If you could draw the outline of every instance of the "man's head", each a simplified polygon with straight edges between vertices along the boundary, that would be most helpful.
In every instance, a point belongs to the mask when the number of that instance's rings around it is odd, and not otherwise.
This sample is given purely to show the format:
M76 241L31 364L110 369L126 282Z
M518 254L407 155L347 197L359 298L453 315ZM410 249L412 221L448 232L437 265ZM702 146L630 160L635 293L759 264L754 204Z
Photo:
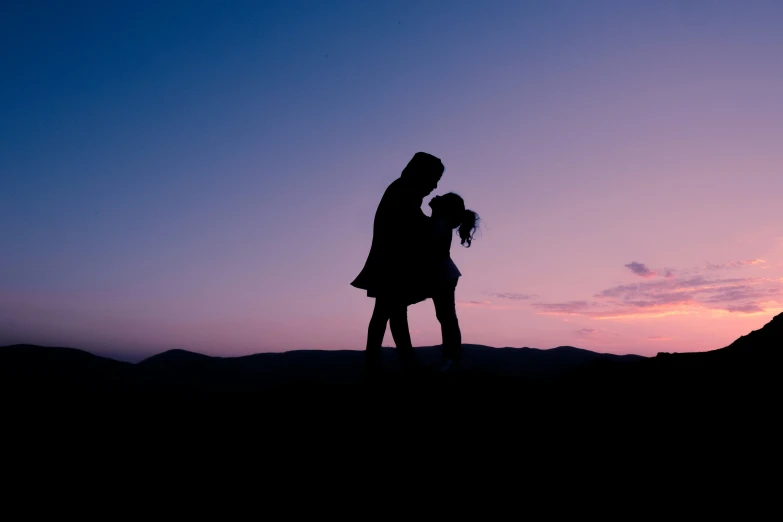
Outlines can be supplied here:
M417 152L402 171L401 178L408 180L415 188L418 194L423 197L431 193L436 187L445 170L444 166L440 159L430 154L423 152Z

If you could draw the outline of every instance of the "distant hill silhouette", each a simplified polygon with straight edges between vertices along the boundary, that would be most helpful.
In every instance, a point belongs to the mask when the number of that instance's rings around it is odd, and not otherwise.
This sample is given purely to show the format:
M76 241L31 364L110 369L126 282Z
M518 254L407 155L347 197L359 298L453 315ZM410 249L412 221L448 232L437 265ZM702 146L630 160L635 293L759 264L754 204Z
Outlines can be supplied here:
M0 386L7 388L13 385L14 391L22 392L39 391L43 388L56 390L111 391L123 389L132 386L134 365L95 355L78 349L57 347L46 347L31 345L13 345L0 348Z
M29 388L46 387L89 389L104 387L110 390L131 389L226 391L247 391L287 385L327 383L336 384L356 383L361 377L363 352L353 350L300 350L278 353L263 353L238 357L214 357L179 349L166 351L134 364L117 361L72 348L53 348L30 345L14 345L0 348L0 375L7 385L11 383ZM567 346L546 350L530 348L498 348L467 344L464 348L466 374L544 380L554 378L589 362L628 363L645 359L641 356L604 354ZM440 347L417 347L417 354L423 366L435 369L440 361ZM398 356L392 347L384 350L384 363L392 375L399 371Z
M501 390L503 398L527 391L574 400L585 400L589 397L617 400L656 400L684 393L727 393L760 389L776 383L783 346L783 317L782 313L760 329L741 337L725 348L699 353L659 353L656 357L604 354L567 346L545 350L529 348L497 348L468 344L464 346L465 372L459 377L445 381L434 373L440 359L440 347L417 347L417 354L423 366L432 370L422 380L436 386L448 386L449 393L488 394ZM27 345L0 347L0 386L3 390L28 393L45 390L99 392L170 392L187 393L290 391L299 389L311 391L325 385L349 388L361 382L362 351L335 351L307 350L257 354L240 357L214 357L182 350L170 350L134 364L117 361L72 348L55 348ZM386 348L383 353L385 364L392 376L398 372L398 358L393 348Z
M781 356L783 352L783 314L779 314L763 327L739 338L727 347L704 352L669 353L663 352L622 369L611 365L594 364L579 368L564 385L570 388L588 390L605 398L622 390L624 396L653 403L658 407L667 404L671 407L674 401L681 402L684 397L701 399L696 404L721 408L732 404L737 405L749 399L754 402L743 404L745 408L760 407L778 395L780 391Z
M739 338L730 345L714 352L726 357L757 358L761 360L780 360L781 354L783 347L783 312L775 317L761 329L753 331L746 335Z
M182 350L171 350L144 360L137 365L145 377L160 386L195 386L199 383L212 387L246 390L284 385L325 383L338 384L355 383L362 376L363 352L351 350L334 351L314 350L299 350L280 353L265 353L239 357L210 357ZM599 360L616 363L638 361L644 356L603 354L571 347L560 347L548 350L528 348L497 348L469 344L464 346L466 373L473 375L492 375L507 378L519 378L543 380L550 379L592 361ZM417 347L417 354L423 366L434 369L440 361L440 347ZM399 359L393 347L384 350L385 365L392 374L399 371Z
M781 358L783 351L783 314L779 314L763 327L739 338L728 346L720 349L699 353L660 353L647 363L650 371L661 371L665 369L678 372L698 372L705 377L725 377L731 375L731 380L736 380L739 376L750 378L773 374L779 375Z

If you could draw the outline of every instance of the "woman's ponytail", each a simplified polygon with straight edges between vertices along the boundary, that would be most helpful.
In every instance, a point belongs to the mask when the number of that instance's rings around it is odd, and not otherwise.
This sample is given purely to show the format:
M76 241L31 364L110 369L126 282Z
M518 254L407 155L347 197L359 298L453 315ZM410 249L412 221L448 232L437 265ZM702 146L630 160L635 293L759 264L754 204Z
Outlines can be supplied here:
M462 212L460 225L458 231L458 233L461 239L461 244L466 247L470 247L476 230L477 230L479 221L479 216L471 210L466 209Z

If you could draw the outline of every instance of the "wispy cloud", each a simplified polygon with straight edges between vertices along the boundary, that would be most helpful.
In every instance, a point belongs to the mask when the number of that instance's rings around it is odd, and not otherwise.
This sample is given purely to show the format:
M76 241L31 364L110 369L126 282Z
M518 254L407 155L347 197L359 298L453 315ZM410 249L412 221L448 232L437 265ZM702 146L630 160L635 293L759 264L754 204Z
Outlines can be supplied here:
M532 303L531 306L541 314L556 315L575 315L601 319L631 317L655 317L696 313L706 309L740 313L755 313L778 307L783 304L783 281L779 278L706 278L702 276L694 276L686 279L668 278L610 287L595 294L592 301L582 300L557 303Z
M645 264L636 262L632 262L625 265L623 265L632 272L637 275L641 277L646 278L654 277L657 273L657 272L650 270Z
M533 294L510 293L505 292L503 293L495 293L489 294L497 297L505 299L514 300L528 300L536 296Z
M759 265L766 263L765 259L753 259L749 260L734 261L732 262L715 264L707 262L701 268L708 270L739 269L746 266Z
M723 263L708 263L699 267L688 269L669 267L653 269L643 263L634 261L623 266L642 279L632 283L616 285L597 292L589 299L577 299L559 302L532 301L528 304L536 313L544 315L573 316L602 319L652 318L677 315L701 314L706 310L728 313L749 314L783 310L783 278L757 277L721 277L716 273L705 273L705 271L734 270L744 267L755 266L762 268L770 266L765 259L748 259ZM510 292L496 292L487 294L506 301L527 302L539 296L533 294ZM519 305L499 305L489 301L461 301L458 306L479 306L494 309L509 309ZM580 335L593 335L584 329L575 332Z
M683 268L679 269L668 267L658 269L650 268L646 264L634 261L623 266L627 268L634 274L644 278L651 278L657 276L665 278L686 277L707 271L732 270L736 270L744 267L755 266L759 266L759 268L768 268L766 259L748 259L719 263L713 263L706 261L701 265L689 268Z
M649 335L648 340L659 341L666 341L674 339L673 337L655 336L650 336Z
M458 301L454 304L458 307L464 307L468 308L473 307L479 307L488 309L499 310L504 310L512 307L502 305L498 305L490 301L469 300L467 301Z
M587 301L568 301L570 302L558 303L531 303L532 307L542 311L542 313L548 313L556 315L566 315L571 314L578 315L585 312L591 308L599 303L590 303Z
M746 303L748 304L734 305L729 305L724 308L728 312L751 313L758 312L762 312L765 310L757 303Z
M598 330L594 328L582 328L576 331L576 333L580 335L591 335L596 334Z
M705 299L706 302L713 303L718 303L744 301L752 300L756 301L768 299L771 296L779 295L781 291L781 287L776 287L762 288L756 287L750 285L739 285L725 289L719 290L709 297Z

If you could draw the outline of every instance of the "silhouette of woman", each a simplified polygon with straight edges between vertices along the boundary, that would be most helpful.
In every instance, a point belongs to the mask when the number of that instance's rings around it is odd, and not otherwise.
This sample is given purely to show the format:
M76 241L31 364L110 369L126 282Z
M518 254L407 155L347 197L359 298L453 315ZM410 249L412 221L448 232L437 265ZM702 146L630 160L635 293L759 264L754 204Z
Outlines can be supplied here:
M471 247L474 234L478 226L479 216L473 211L465 208L464 200L457 194L449 193L442 196L436 196L429 202L432 212L430 227L432 242L432 269L430 287L437 318L441 325L443 366L440 371L447 372L459 369L461 365L462 348L461 333L455 307L455 290L461 274L449 255L454 228L458 229L462 246Z
M423 301L432 294L429 288L430 262L428 225L429 219L421 209L423 198L435 189L445 169L440 159L425 152L417 152L402 171L401 176L387 187L377 209L374 220L372 244L365 265L351 285L357 288L366 290L369 297L375 298L375 306L369 323L365 355L365 371L369 374L375 374L380 368L381 347L388 322L404 370L409 371L417 367L408 326L407 309L409 305Z

